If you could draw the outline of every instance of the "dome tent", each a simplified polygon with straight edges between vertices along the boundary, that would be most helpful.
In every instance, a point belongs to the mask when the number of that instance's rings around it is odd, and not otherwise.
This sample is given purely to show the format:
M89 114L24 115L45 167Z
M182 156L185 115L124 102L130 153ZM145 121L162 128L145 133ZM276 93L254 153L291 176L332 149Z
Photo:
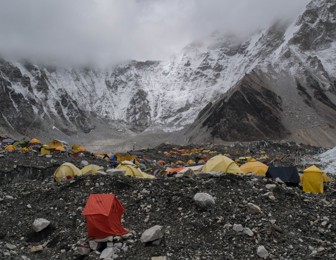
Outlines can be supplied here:
M79 176L83 174L82 173L76 166L71 163L64 163L59 167L57 168L54 174L54 177L55 181L59 182L65 179L71 179L75 177L75 176Z
M248 162L240 166L240 168L242 172L247 174L248 173L254 173L259 176L265 176L268 169L268 167L266 164L256 161L254 162Z
M218 172L229 173L238 175L242 173L239 167L234 161L227 157L223 155L217 155L208 160L202 169L202 172Z

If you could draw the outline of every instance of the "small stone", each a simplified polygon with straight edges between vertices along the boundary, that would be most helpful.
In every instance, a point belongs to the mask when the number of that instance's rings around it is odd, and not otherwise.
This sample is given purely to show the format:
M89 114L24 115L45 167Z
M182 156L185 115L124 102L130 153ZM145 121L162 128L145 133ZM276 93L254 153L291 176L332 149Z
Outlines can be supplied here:
M120 249L121 247L122 249L123 243L115 243L114 245L115 247Z
M283 230L277 225L276 224L272 224L272 228L276 231L280 233L283 233Z
M122 239L125 239L126 240L133 237L133 234L131 233L127 233L129 234L122 235Z
M131 239L130 239L125 242L130 245L131 245L135 243L135 240Z
M270 195L268 198L273 201L277 200L276 199L274 195Z
M275 180L276 183L280 184L284 184L284 183L278 176Z
M240 224L234 224L233 226L233 230L236 232L242 232L244 229L242 225Z
M257 251L257 255L261 258L265 259L269 257L269 253L268 252L265 248L264 246L258 246Z
M113 241L114 237L112 236L107 236L109 237L101 238L94 239L94 241L99 242L104 242Z
M113 239L113 241L118 241L116 242L122 241L122 238L119 236L115 236Z
M276 188L276 184L266 184L266 189L271 190L275 188Z
M14 199L14 197L10 195L6 195L5 198L8 199Z
M249 228L244 228L243 231L243 233L251 237L254 235L253 231Z
M37 218L39 219L35 219L33 224L33 228L35 232L39 232L44 229L48 226L49 226L50 223L51 222L43 218Z
M48 158L52 158L52 155L48 155L48 154L44 157Z
M61 249L61 253L65 253L67 251L65 249Z
M256 205L252 203L248 203L247 206L248 211L251 213L262 213L262 212L259 206Z
M226 223L224 226L225 229L228 229L232 227L233 226L229 223Z
M85 166L84 167L90 164L85 160L82 160L81 162L81 166Z
M167 260L167 257L165 256L155 256L157 257L152 257L151 260Z
M148 229L143 232L140 239L142 243L150 242L155 240L160 239L163 237L163 231L162 233L163 226L157 225L154 226Z
M9 243L5 243L7 244L5 245L7 249L12 250L16 249L17 247L14 245Z
M35 253L43 251L43 246L42 245L38 245L36 246L32 246L30 250L30 252Z
M87 247L79 247L78 249L78 253L81 255L88 255L90 253L91 249Z
M114 254L113 247L108 247L104 249L101 254L99 258L102 259L108 258L112 258L113 254Z
M196 204L197 205L202 208L206 208L213 207L215 205L215 201L213 197L210 194L206 193L198 193L194 195L194 200Z
M33 207L29 204L28 203L27 208L31 209Z
M93 240L90 240L89 242L89 246L93 251L94 249L94 251L98 249L99 245L99 243Z

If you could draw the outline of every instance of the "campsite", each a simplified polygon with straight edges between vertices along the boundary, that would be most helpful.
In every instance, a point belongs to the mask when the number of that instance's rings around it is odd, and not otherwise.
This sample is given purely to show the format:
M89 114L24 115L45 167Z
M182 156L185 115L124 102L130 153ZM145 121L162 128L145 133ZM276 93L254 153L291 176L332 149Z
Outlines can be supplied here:
M336 0L74 0L4 0L0 8L0 260L311 260L336 260Z
M323 165L315 162L316 166L312 166L313 158L327 150L323 148L289 142L277 142L265 141L245 143L233 143L226 145L182 146L162 144L154 148L123 152L93 152L79 145L61 145L53 140L51 148L41 144L41 149L19 147L18 142L3 145L0 154L1 169L0 174L0 207L1 219L0 246L3 252L0 259L101 259L177 259L334 259L336 252L336 244L333 239L336 225L334 218L336 201L334 173L322 172ZM155 239L144 243L144 234L151 229L158 228ZM33 224L37 220L46 222L47 227L38 232L34 231ZM208 198L201 202L197 202L196 195ZM11 144L14 148L6 149Z

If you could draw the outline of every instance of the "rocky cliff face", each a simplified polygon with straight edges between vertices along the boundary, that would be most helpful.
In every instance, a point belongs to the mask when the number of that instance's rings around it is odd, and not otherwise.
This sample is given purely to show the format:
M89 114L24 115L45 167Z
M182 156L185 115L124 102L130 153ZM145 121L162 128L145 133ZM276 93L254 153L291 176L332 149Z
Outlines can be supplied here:
M314 126L323 130L327 136L332 130L334 112L336 87L336 22L335 13L336 3L331 0L313 0L294 24L275 23L272 27L242 39L232 35L215 33L201 42L195 42L187 46L168 61L132 61L105 69L87 68L65 68L44 66L21 62L0 61L1 107L1 131L15 131L24 135L30 129L38 128L47 130L51 127L59 129L64 135L74 135L79 132L88 133L101 126L107 129L111 123L117 128L121 126L136 133L152 130L175 131L193 123L199 112L211 102L211 108L205 115L215 111L216 118L220 117L220 128L209 118L202 123L202 132L215 138L248 140L262 137L271 138L285 138L300 130L304 122L313 122ZM244 126L232 124L231 117L244 120ZM243 131L248 125L253 128L253 134L247 134ZM262 122L267 127L261 127L260 118L267 114L271 115ZM272 129L271 125L281 126L278 132ZM199 126L201 114L194 124ZM191 137L187 138L202 140L196 135ZM259 78L260 84L255 84L255 78ZM237 113L238 108L246 111ZM221 106L219 110L212 106ZM248 110L253 114L247 116ZM264 109L269 112L260 113Z
M190 142L211 141L219 139L228 141L235 140L247 141L261 139L288 139L322 145L330 145L335 144L336 104L335 80L336 66L333 61L336 57L335 11L336 3L332 1L312 1L295 23L287 27L276 25L262 33L256 41L255 46L263 46L267 55L262 59L258 59L258 63L228 92L217 101L204 109L186 133Z

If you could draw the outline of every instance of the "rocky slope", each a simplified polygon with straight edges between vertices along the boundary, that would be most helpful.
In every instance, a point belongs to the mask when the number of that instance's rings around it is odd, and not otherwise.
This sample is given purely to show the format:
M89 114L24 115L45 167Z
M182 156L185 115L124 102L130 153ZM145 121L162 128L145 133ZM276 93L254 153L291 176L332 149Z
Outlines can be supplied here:
M255 109L270 109L272 115L266 119L266 130L260 126L261 116L250 121L245 119L245 126L255 130L248 136L246 132L227 135L223 133L238 125L221 123L219 128L210 119L201 124L199 117L195 123L203 137L198 134L189 135L185 139L204 141L215 138L224 139L253 140L260 137L275 138L289 138L306 142L315 143L314 136L322 135L322 145L335 139L334 123L336 83L335 75L336 71L335 60L336 54L335 9L336 4L331 0L313 0L295 23L290 25L279 22L267 29L245 38L240 38L234 35L215 33L206 39L190 44L168 61L131 61L104 69L92 68L65 68L36 65L25 62L0 61L1 111L0 123L2 132L12 132L22 135L36 134L36 129L42 129L40 134L56 129L58 134L63 137L90 136L90 133L98 131L103 138L114 136L121 133L125 136L144 131L155 131L159 130L172 131L180 129L193 123L199 112L211 102L215 105L229 99L239 107L249 109L241 95L248 96L263 105ZM221 99L222 95L234 86L241 94L233 94L233 90ZM235 120L215 113L213 117L229 121ZM265 99L270 95L277 100L275 105ZM270 130L275 125L281 125L281 131ZM314 129L306 130L303 125L314 125ZM262 93L256 98L251 97L259 92L262 85ZM258 78L258 87L251 78ZM230 106L231 115L235 109ZM243 112L246 118L248 111Z

